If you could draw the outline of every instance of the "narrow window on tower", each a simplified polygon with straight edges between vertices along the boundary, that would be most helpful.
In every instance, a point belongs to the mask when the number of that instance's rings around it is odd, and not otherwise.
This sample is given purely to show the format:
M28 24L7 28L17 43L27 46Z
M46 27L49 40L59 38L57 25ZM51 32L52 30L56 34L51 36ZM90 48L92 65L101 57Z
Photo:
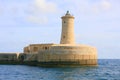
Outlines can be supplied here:
M62 37L65 38L65 36Z

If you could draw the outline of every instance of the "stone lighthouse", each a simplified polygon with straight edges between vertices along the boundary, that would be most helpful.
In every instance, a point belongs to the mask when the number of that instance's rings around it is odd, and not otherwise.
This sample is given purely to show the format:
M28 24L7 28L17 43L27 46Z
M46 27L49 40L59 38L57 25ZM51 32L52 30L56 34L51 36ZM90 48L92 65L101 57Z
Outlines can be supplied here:
M52 43L48 44L30 44L30 45L25 47L24 49L24 53L26 56L24 61L36 61L38 62L37 65L44 66L72 66L89 65L97 65L97 52L96 48L88 45L78 44L75 43L74 32L74 16L72 16L69 12L68 10L67 13L65 15L61 17L62 19L62 26L61 37L60 44L56 44Z
M66 14L66 15L60 18L62 18L62 28L61 39L60 44L75 44L74 33L74 18L69 12L68 10Z

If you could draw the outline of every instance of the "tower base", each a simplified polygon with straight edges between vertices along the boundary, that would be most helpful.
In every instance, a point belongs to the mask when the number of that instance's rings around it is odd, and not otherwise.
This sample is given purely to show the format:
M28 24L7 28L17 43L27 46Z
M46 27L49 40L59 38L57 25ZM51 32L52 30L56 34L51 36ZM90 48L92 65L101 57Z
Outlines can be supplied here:
M87 65L85 66L92 65L97 65L97 56L96 49L93 47L88 46L84 45L67 45L63 44L65 45L56 45L49 47L51 48L47 50L43 50L39 51L38 56L38 62L39 62L41 66L76 66Z

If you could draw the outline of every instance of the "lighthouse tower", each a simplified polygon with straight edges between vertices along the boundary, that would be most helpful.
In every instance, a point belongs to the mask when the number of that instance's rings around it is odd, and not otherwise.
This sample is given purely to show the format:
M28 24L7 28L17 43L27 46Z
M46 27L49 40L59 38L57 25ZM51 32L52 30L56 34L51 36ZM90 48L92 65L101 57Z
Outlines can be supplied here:
M24 48L25 57L25 61L37 61L38 63L34 65L39 65L44 67L45 66L57 67L57 66L61 67L60 66L64 67L62 66L72 66L89 65L97 65L97 52L96 48L88 45L81 44L77 44L75 43L74 32L74 16L72 16L69 12L68 10L67 13L63 16L61 17L62 21L62 28L61 39L60 44L32 44ZM29 53L31 54L28 54Z
M61 17L62 21L62 28L61 39L60 44L75 44L74 33L74 16L72 16L69 12L68 10L66 14L66 15Z

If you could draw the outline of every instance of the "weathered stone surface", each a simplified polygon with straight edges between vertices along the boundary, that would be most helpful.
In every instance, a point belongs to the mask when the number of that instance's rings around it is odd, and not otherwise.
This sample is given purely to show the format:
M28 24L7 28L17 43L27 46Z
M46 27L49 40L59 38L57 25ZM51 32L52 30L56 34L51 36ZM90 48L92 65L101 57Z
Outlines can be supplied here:
M19 56L19 53L0 53L0 61L17 61Z
M63 44L62 46L62 44L58 45L60 44L56 45L50 46L52 47L48 50L43 50L39 51L38 56L38 62L47 62L56 61L54 62L59 61L67 62L65 61L71 62L75 62L79 61L80 63L78 64L97 64L97 57L96 55L97 53L95 48L89 46L85 46L81 45L83 46L77 45L67 45ZM90 62L91 59L93 62Z

